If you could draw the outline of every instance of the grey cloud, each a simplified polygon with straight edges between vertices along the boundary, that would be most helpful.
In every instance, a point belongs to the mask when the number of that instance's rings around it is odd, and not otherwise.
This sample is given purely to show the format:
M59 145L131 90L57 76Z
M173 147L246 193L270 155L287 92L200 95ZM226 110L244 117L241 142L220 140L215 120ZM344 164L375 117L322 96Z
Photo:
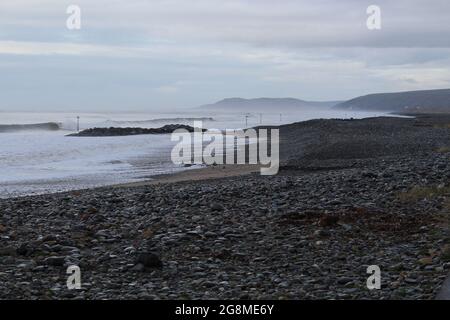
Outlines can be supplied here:
M66 2L58 0L16 0L0 2L0 80L2 99L0 108L82 108L117 109L122 107L142 109L153 107L193 106L207 103L229 96L291 96L313 100L338 100L373 92L450 87L450 25L447 21L450 10L450 2L446 0L376 0L372 1L298 0L150 0L76 0L82 9L82 30L74 32L65 28ZM370 32L366 27L366 7L374 2L382 8L382 30Z
M92 36L86 36L86 40L107 41L114 43L117 38L110 36L116 34L120 40L127 34L132 38L160 38L178 41L222 41L242 43L259 46L316 47L450 47L450 25L447 20L450 9L450 2L445 0L401 0L391 1L385 0L373 1L382 8L382 31L368 31L365 25L367 17L366 8L373 2L352 0L348 1L322 0L311 1L301 0L282 0L278 1L258 0L198 0L194 1L176 0L157 0L149 1L133 0L121 1L101 0L97 1L79 0L84 19L84 28L92 30ZM0 4L0 10L3 14L1 25L47 30L53 26L56 37L64 32L64 5L58 0L45 0L39 7L26 5L29 1L22 1L11 4Z

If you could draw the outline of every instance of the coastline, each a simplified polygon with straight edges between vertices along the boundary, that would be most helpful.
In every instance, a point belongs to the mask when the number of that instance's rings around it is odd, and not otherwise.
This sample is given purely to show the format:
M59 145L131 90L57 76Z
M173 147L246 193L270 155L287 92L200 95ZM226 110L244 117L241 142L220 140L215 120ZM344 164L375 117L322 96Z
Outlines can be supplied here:
M450 167L447 151L438 147L450 141L450 128L416 119L373 118L364 120L316 120L281 127L282 170L275 177L252 174L258 168L214 167L188 170L172 175L163 175L151 181L54 194L0 200L0 281L0 298L81 299L419 299L435 299L450 269L448 236L450 204ZM66 289L66 266L79 265L82 271L82 290L74 292ZM382 290L367 290L367 267L377 264L382 270ZM20 284L33 281L32 287Z
M257 165L218 165L216 166L206 166L206 167L190 169L173 173L157 175L151 177L147 180L137 182L125 183L113 185L111 187L121 188L124 187L136 187L149 185L153 185L173 183L195 181L201 181L213 179L219 179L231 177L247 175L259 172L261 166Z

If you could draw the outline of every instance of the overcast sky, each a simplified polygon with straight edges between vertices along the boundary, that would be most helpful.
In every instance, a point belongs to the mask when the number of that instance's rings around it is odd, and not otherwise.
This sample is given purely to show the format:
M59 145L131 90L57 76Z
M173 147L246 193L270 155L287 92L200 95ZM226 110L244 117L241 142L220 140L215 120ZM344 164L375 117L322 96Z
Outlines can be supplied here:
M342 100L369 93L406 90L450 88L450 1L446 0L349 0L345 1L327 0L126 0L1 0L0 5L0 110L129 111L164 109L176 107L193 107L229 97L293 97L311 100ZM382 30L371 30L366 28L367 6L377 4L382 10ZM66 29L66 9L71 3L81 7L81 30Z

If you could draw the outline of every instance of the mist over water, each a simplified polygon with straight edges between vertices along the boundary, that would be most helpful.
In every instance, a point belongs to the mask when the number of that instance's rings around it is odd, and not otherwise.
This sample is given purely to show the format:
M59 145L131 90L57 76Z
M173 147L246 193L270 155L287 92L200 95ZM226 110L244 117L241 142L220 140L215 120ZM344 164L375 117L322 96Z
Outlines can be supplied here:
M75 132L77 127L77 116L81 117L79 125L81 130L94 127L136 127L155 128L170 124L185 124L193 126L195 121L202 121L203 128L229 129L251 127L261 125L277 125L319 118L361 118L383 115L379 113L357 112L345 112L333 110L311 110L301 112L245 113L219 111L209 112L188 111L167 114L161 113L118 113L112 114L90 113L0 113L0 197L6 197L64 191L99 186L138 181L160 174L170 173L186 169L171 162L170 154L175 142L171 142L171 135L146 135L115 137L67 137L66 135ZM39 123L57 123L60 130L29 129L25 126L16 131L2 132L1 128L6 125L27 125Z

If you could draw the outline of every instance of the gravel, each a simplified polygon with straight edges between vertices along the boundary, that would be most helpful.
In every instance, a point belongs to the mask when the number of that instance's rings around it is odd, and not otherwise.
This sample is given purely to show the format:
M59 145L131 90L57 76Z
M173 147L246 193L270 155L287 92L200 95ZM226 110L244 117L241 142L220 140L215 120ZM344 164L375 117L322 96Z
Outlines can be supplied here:
M387 152L360 158L358 153L346 158L352 166L332 167L328 158L319 156L308 162L285 154L286 164L280 174L272 177L253 175L201 181L117 188L105 188L11 199L0 200L0 299L320 299L434 299L450 268L448 240L449 184L450 173L449 154L429 149L392 153L389 147ZM66 268L77 264L81 270L82 290L68 290ZM381 267L381 290L367 290L367 268L370 264ZM430 137L414 138L419 144ZM416 190L434 190L431 194Z

